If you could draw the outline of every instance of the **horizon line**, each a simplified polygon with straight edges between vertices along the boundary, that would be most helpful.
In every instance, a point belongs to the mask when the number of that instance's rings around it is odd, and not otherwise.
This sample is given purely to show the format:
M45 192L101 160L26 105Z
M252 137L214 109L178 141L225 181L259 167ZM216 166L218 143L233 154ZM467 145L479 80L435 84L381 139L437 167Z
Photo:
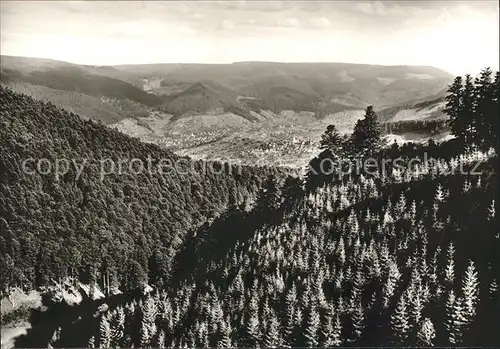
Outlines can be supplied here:
M129 66L165 65L220 65L243 64L257 63L268 64L335 64L358 65L388 67L421 67L437 69L455 76L456 75L442 68L430 65L394 64L391 65L374 63L358 63L334 61L300 61L296 62L282 61L264 61L254 60L244 61L222 62L212 63L214 62L162 62L140 63L124 63L109 65L111 64L85 64L58 59L38 56L21 56L5 54L0 54L0 58L5 57L27 59L36 59L68 63L66 64L94 67L106 67Z

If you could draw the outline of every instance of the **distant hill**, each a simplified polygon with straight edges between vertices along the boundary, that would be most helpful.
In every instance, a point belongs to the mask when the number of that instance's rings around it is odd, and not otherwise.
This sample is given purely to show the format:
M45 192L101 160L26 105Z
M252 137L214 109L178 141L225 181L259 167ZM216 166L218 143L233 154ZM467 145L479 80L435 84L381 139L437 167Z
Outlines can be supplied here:
M209 113L213 111L228 112L241 116L250 121L257 121L258 119L250 113L250 108L240 101L237 93L219 84L210 81L198 82L192 85L185 90L167 97L165 104L160 108L164 111L174 115L174 121L184 115L203 114Z
M358 99L362 102L371 104L378 108L386 107L435 94L448 85L453 80L453 75L436 68L424 66L382 66L340 63L280 63L258 62L243 62L230 64L166 64L128 65L114 66L115 69L128 74L134 73L144 79L151 79L155 78L161 81L159 91L166 88L173 89L177 86L208 80L216 81L224 84L240 94L263 98L270 89L276 87L285 87L290 90L297 91L308 96L314 96L325 99L339 97Z
M364 109L369 103L379 110L434 95L450 84L454 76L440 69L424 66L386 66L340 63L296 63L242 62L230 64L161 64L98 66L86 66L45 59L3 56L1 63L3 81L15 80L62 90L79 92L95 96L102 95L119 99L129 99L148 106L162 105L178 114L182 112L205 112L220 108L237 109L242 117L249 118L248 111L270 110L276 113L286 110L311 111L323 115L349 109ZM188 96L195 96L194 100L190 101ZM162 101L158 96L164 96Z
M184 150L187 155L218 159L218 148L229 157L253 159L253 153L261 154L258 143L224 142L227 137L236 136L240 139L276 138L279 146L270 150L286 163L300 163L314 145L302 146L319 137L328 123L333 123L343 132L349 132L358 118L362 116L367 105L373 105L381 119L394 132L418 131L429 134L443 129L444 124L415 123L420 120L442 119L444 92L454 76L442 70L425 66L386 66L340 63L298 63L242 62L230 64L157 64L102 66L79 65L55 60L21 57L1 56L1 82L18 92L24 93L38 100L48 101L85 117L100 121L125 133L176 151ZM267 156L270 151L262 150Z
M119 122L121 119L147 116L151 107L159 105L164 101L158 96L147 92L130 82L136 82L136 76L121 72L111 67L97 67L78 65L65 62L47 59L19 57L1 56L1 67L0 82L17 92L23 93L41 101L49 101L61 107L88 118L108 124Z
M78 67L59 67L46 71L35 70L27 74L3 68L2 77L2 81L9 82L13 80L17 81L26 82L35 85L46 86L53 89L82 93L93 96L105 96L120 99L128 99L145 105L152 106L160 104L162 100L157 96L146 92L124 81L104 76L90 74ZM3 74L4 71L8 74Z
M57 106L89 119L100 121L106 125L115 123L127 118L147 117L150 114L147 108L139 103L128 100L120 100L111 98L92 96L77 92L53 89L46 86L34 85L23 82L11 82L3 85L11 89L16 92L25 94L37 100L54 103Z

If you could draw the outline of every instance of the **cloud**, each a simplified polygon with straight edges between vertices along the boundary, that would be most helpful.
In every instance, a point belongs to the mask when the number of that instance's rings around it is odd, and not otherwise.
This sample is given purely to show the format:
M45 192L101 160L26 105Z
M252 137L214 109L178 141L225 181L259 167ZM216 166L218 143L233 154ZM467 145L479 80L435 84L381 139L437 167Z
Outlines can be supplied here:
M300 20L294 17L286 17L288 18L278 20L278 26L289 27L296 27L300 26Z
M375 15L380 16L408 16L412 17L420 14L428 7L424 1L420 2L416 2L382 1L372 1L368 2L359 2L354 5L353 9L359 13L360 12L371 16Z
M330 20L325 17L321 17L317 18L313 18L309 20L309 23L312 27L323 28L329 27L331 24Z
M78 62L127 63L150 61L203 61L210 62L244 60L324 60L361 62L368 46L375 54L365 59L370 63L437 65L446 69L452 65L457 72L468 67L481 66L487 57L498 58L498 7L493 2L419 1L366 1L358 3L343 1L249 1L158 1L84 2L70 3L59 1L8 2L0 1L2 53L17 55L41 56ZM470 56L464 57L462 46L467 45ZM324 47L336 47L331 51L325 51Z
M292 5L293 7L293 2L282 1L278 0L251 0L247 1L243 0L232 0L228 1L217 1L213 3L207 3L211 7L215 6L219 8L231 10L249 11L270 12L278 11L282 11L288 8Z
M359 11L365 14L370 15L375 14L375 9L372 3L366 2L358 2L354 7L354 9Z
M233 21L229 20L223 20L220 25L221 28L225 30L230 30L234 29L235 25Z

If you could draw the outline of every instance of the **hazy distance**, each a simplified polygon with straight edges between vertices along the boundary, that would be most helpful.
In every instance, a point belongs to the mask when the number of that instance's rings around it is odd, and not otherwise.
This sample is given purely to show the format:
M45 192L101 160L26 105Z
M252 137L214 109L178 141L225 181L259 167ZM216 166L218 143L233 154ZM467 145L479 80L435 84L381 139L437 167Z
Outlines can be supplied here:
M498 1L410 1L367 1L363 2L331 1L224 1L203 2L117 1L1 1L1 53L5 55L51 58L80 64L103 65L182 62L213 63L229 63L238 61L315 62L341 62L392 65L428 65L443 69L454 74L476 73L486 65L498 70L499 54Z

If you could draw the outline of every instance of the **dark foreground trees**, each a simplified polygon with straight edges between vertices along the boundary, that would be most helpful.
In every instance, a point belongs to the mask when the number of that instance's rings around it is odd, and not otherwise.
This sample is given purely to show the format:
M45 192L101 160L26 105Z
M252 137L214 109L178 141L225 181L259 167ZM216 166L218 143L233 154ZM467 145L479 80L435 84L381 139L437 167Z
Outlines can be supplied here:
M496 72L494 76L491 68L485 68L475 80L470 75L466 75L464 79L458 75L448 89L447 101L445 111L450 118L449 122L453 133L460 141L462 147L467 147L476 146L484 150L498 147L498 136L500 132L499 114L500 110L500 73Z
M310 162L306 170L306 190L309 191L326 183L330 183L341 178L351 170L355 172L357 167L370 157L376 158L382 147L382 129L377 116L372 106L367 106L364 118L357 121L352 134L348 137L343 137L339 134L334 125L329 125L321 137L320 144L321 152L314 158Z
M356 156L362 157L365 156L376 155L382 146L381 139L382 133L382 129L377 116L373 109L373 106L367 106L364 118L357 121L352 134L350 143L351 147L350 152Z

